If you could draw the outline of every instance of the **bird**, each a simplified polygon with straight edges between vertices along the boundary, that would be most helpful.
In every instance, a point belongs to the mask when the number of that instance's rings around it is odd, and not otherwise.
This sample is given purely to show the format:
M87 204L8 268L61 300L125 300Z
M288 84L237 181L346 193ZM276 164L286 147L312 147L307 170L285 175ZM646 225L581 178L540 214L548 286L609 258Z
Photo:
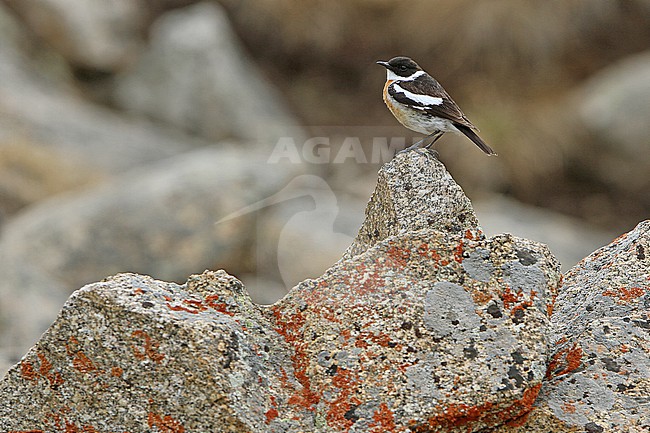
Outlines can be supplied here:
M383 89L383 100L391 112L402 125L411 130L428 135L424 139L403 150L404 152L420 148L429 138L433 137L432 141L424 147L429 148L446 132L462 133L480 148L485 154L496 156L496 152L477 135L478 128L474 126L440 84L409 57L399 56L386 61L375 62L387 69L387 80Z

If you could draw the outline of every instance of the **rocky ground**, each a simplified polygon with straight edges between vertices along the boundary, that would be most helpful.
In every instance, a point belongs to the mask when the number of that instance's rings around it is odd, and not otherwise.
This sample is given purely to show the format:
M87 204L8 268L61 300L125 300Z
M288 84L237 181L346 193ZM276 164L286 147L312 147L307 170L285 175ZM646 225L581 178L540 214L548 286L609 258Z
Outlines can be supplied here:
M0 383L0 426L10 431L98 431L369 432L619 432L640 433L650 428L648 305L650 298L650 221L642 222L633 230L590 255L563 276L558 262L545 244L507 234L485 237L470 201L441 163L426 153L409 152L398 156L382 168L361 229L343 257L320 277L301 282L279 301L269 307L254 303L241 281L221 270L194 275L181 285L136 274L122 274L85 286L70 297L52 327Z
M292 92L274 87L248 54L230 22L241 34L242 24L226 1L227 12L215 2L89 1L72 8L67 1L50 0L43 2L6 0L0 3L0 312L0 368L2 372L17 361L51 323L70 294L79 287L118 272L135 272L182 284L190 274L223 267L245 282L254 301L267 304L275 302L299 281L322 274L352 243L375 179L380 159L360 163L357 147L343 153L337 140L324 164L304 149L313 130L300 125L307 123L287 106ZM486 234L508 232L547 243L566 269L614 237L614 233L503 197L477 193L477 206ZM470 153L465 170L448 156L466 184L498 185L493 173L507 173L499 159L476 159ZM645 58L641 56L610 75L627 74L638 90L643 88ZM644 133L637 121L635 130L625 129L630 148L620 155L642 164L632 145ZM279 142L288 136L296 147L290 156L271 161ZM584 99L614 85L604 72L602 80L595 79ZM365 126L362 136L391 134L392 128ZM611 174L612 183L643 189L643 176L628 184ZM606 117L607 106L595 100L584 107ZM350 100L359 100L358 115L362 119L372 105L350 94ZM623 134L614 119L607 129L614 138ZM324 136L352 134L327 127ZM611 91L628 98L630 90ZM302 80L294 87L306 89Z

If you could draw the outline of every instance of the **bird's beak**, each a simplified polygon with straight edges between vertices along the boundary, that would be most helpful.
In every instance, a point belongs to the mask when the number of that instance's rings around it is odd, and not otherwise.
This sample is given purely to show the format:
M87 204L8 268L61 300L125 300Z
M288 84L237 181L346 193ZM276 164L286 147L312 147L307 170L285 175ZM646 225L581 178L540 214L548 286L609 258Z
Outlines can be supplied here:
M389 63L385 61L377 61L376 64L378 64L386 68L390 67L389 66Z

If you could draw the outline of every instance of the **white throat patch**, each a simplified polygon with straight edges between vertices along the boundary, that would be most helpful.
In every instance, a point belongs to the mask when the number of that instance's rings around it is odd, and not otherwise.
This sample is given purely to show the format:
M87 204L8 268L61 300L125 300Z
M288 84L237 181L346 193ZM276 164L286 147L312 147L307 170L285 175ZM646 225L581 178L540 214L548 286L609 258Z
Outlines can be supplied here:
M411 75L407 77L403 77L396 74L392 71L389 69L387 69L387 80L392 81L412 81L421 76L425 74L425 72L421 70L416 72Z

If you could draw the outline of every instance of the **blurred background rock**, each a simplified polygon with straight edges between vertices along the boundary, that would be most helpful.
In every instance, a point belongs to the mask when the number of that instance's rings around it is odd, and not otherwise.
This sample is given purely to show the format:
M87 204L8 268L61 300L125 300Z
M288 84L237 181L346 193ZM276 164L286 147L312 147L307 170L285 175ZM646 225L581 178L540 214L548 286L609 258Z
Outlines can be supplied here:
M14 362L39 336L72 290L113 273L131 271L182 283L189 274L224 267L244 280L257 301L271 303L299 280L317 276L338 259L359 226L381 161L370 157L374 137L401 137L410 142L412 133L399 126L380 100L386 73L373 62L399 55L410 55L442 83L500 155L488 159L463 137L446 136L436 145L443 161L472 199L487 233L509 232L548 243L565 268L650 215L650 0L535 1L489 0L398 1L394 0L113 0L0 0L0 364ZM328 138L328 161L306 158L302 144L314 135ZM274 163L267 162L284 136L297 146L294 156ZM259 201L256 211L216 224L221 219ZM354 137L362 147L351 149L345 137Z

